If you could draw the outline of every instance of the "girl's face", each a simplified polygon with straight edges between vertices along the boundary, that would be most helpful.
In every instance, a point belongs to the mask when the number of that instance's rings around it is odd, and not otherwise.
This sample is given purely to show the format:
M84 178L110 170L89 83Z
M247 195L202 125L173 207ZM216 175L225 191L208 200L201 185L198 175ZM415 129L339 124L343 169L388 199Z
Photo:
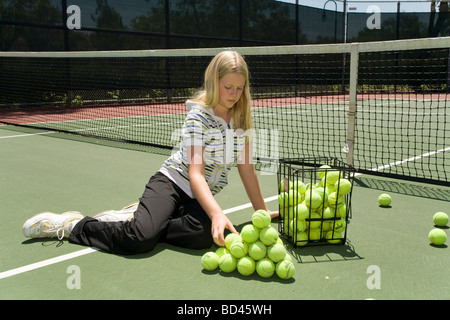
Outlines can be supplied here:
M243 92L245 85L245 77L241 74L232 72L234 73L229 73L222 77L219 81L219 101L218 105L227 109L231 110L236 103L240 98Z

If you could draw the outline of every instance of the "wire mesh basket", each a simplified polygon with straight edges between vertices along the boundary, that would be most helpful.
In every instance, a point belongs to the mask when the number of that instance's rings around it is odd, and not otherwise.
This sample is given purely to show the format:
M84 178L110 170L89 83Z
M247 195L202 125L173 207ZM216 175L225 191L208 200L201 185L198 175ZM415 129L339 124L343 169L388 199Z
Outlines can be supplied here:
M353 188L353 183L356 170L351 166L335 158L320 157L312 158L286 159L279 159L279 169L277 173L279 209L280 213L278 227L280 235L286 239L295 247L330 244L345 244L347 237L347 229L351 215L351 199Z

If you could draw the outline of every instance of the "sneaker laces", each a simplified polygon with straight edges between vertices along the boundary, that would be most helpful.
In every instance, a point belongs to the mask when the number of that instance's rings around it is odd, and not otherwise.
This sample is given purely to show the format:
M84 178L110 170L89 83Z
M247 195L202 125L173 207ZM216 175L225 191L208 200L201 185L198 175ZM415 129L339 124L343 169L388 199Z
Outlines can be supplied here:
M64 227L62 226L56 227L58 226L53 226L49 228L45 228L47 229L43 230L43 233L48 234L52 238L56 236L60 241L64 239L65 233Z

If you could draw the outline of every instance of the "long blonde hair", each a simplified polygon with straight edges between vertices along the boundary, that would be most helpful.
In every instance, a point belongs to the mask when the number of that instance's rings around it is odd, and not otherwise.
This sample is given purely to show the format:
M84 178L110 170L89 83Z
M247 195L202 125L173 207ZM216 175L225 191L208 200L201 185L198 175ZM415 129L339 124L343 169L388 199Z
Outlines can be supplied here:
M253 123L250 110L251 100L249 84L249 73L247 64L242 56L237 51L222 51L213 58L205 72L204 79L204 85L203 90L199 91L192 100L204 103L208 107L214 108L219 102L219 80L227 74L234 72L243 75L245 79L245 84L242 95L232 110L232 117L234 124L234 129L242 129L245 131L253 128Z

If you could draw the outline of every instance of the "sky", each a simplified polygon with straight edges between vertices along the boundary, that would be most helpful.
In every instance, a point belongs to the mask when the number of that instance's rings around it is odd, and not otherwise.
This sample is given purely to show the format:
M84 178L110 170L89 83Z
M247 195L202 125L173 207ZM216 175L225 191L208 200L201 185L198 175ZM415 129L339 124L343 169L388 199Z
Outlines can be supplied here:
M348 12L366 12L367 8L371 5L376 5L380 7L381 12L397 12L397 3L400 2L400 12L430 12L430 1L425 0L413 0L399 1L387 0L373 1L363 0L353 1L349 0L347 6ZM333 1L319 0L299 0L299 4L319 8L323 8L326 3L326 10L334 10L335 8ZM343 1L336 1L338 9L341 13L343 10ZM279 1L291 3L295 3L295 0L277 0Z

